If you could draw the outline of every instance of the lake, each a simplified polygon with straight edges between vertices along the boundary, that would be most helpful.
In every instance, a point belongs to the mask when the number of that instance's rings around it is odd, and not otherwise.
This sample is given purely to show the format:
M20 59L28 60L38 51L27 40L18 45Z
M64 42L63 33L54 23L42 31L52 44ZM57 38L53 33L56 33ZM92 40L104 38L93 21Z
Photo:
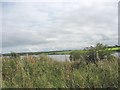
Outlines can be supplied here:
M55 60L62 61L70 61L69 57L71 56L69 55L48 55L49 57Z
M55 60L62 61L71 61L69 59L70 55L49 55L47 56ZM34 57L39 57L41 55L31 55ZM26 57L28 55L22 55L24 56L19 56L22 58ZM9 57L9 56L8 55L8 57Z
M117 52L113 54L115 56L120 58L120 52Z

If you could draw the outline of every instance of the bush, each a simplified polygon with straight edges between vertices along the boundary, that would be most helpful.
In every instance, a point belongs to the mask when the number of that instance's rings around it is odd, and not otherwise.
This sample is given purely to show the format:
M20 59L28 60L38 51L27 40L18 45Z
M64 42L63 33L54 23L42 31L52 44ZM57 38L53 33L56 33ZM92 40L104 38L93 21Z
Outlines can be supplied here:
M104 45L100 43L97 43L95 47L92 47L92 46L88 48L86 48L82 51L84 52L82 52L78 50L76 50L70 53L70 61L77 61L75 60L79 61L77 60L83 60L83 59L89 62L94 62L95 64L95 61L106 59L108 59L111 55L111 50L110 52L107 48L107 45Z
M14 52L11 52L10 57L15 58L20 57L20 55Z
M81 58L81 52L79 50L75 50L76 51L72 51L70 54L70 61L74 61L82 59Z

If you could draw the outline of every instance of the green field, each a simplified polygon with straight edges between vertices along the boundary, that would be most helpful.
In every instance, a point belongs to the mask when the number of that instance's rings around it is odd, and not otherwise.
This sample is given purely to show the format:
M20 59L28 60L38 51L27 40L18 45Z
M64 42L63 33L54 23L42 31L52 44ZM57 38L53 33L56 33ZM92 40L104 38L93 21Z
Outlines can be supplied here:
M45 52L47 54L64 54L62 55L67 54L69 54L73 51L75 50L67 50L65 51L55 51L51 52L53 51L47 53ZM120 51L120 47L112 47L110 48L107 49L114 52L115 51ZM85 53L87 51L83 50L76 50L82 53Z
M120 47L114 47L112 48L107 48L110 50L115 51L119 50L120 52Z

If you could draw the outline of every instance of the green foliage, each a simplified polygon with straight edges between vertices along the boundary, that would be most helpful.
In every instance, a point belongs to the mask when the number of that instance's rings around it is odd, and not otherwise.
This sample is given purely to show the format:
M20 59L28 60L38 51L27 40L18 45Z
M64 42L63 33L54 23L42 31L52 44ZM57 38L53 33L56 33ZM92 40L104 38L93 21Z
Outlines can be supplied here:
M11 52L10 57L12 58L16 58L20 57L17 53L13 52Z
M87 61L88 62L94 62L95 64L95 61L106 59L108 59L111 55L112 52L109 50L108 51L107 45L104 45L100 43L97 43L95 47L92 47L92 46L88 48L88 47L84 49L84 52L82 52L78 50L72 51L70 54L70 60L73 61L78 60L76 61L80 60L84 60L83 59Z
M78 60L79 61L81 57L81 52L78 50L74 50L76 51L72 51L70 54L70 61L73 61Z
M106 55L108 57L111 55L112 51L109 51L107 47L109 46L99 43L98 43L95 48L95 52L96 50L98 52L98 56L100 59L104 59Z
M118 62L119 60L115 57L109 57L109 60L103 60L96 62L98 66L94 65L96 64L91 63L87 65L85 64L85 60L70 62L63 62L55 61L51 59L45 55L40 55L40 57L34 58L32 58L32 60L36 60L35 61L34 63L30 61L31 59L31 58L24 57L26 58L15 58L3 57L2 61L3 65L2 70L3 82L3 88L71 88L69 87L75 88L79 87L80 88L105 88L109 87L116 88L118 87Z

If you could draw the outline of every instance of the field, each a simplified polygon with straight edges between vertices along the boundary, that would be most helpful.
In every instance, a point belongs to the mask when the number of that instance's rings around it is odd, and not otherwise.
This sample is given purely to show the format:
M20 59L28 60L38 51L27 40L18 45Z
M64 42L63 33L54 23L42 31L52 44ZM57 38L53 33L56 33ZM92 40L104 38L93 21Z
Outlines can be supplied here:
M18 57L3 57L2 61L3 65L2 70L3 83L2 81L3 88L118 88L118 61L119 61L116 57L112 56L108 59L110 60L101 60L97 62L95 63L97 64L92 63L86 64L87 63L83 60L79 61L67 62L61 62L53 60L45 55L39 55L41 56L36 58L31 56L21 59Z

